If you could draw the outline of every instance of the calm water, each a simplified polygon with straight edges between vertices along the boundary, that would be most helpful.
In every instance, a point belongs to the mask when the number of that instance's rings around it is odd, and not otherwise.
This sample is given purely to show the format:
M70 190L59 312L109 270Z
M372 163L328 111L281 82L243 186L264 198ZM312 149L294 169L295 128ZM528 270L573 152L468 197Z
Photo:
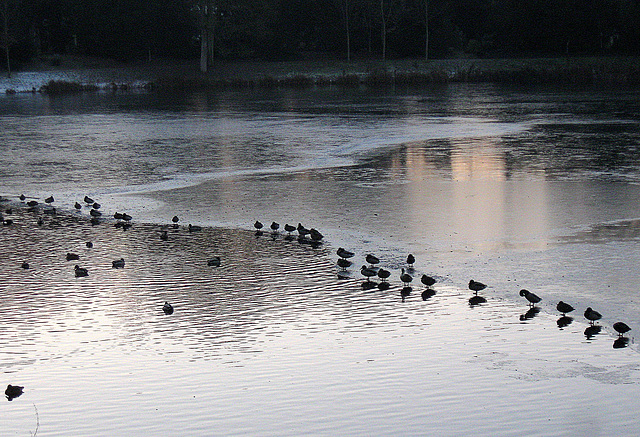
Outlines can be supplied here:
M231 92L180 96L136 93L103 93L57 98L28 94L0 97L0 195L14 199L21 193L41 200L53 193L57 207L71 212L35 225L37 212L16 208L13 225L1 228L4 265L0 269L3 287L2 382L25 385L25 395L1 407L13 435L29 435L39 422L38 435L441 435L480 434L613 435L638 434L636 402L640 365L633 338L640 325L640 309L636 285L640 279L640 96L635 92L500 88L487 85L464 85L430 89L382 91L336 90ZM366 252L375 253L393 273L390 291L363 291L358 267L339 281L334 264L338 245L356 251L355 266L363 265ZM253 236L254 220L301 223L321 230L327 242L316 248L280 236ZM418 285L403 303L397 276L409 251L416 255L415 277L424 272L437 277L436 295L423 302ZM85 219L88 209L69 211L86 193L103 204L104 215L125 210L134 216L134 227L125 232L106 223L91 227ZM215 226L197 234L171 228L168 242L159 240L160 230L176 214L186 223ZM589 305L603 313L602 333L587 339L582 311ZM466 283L472 278L487 283L487 304L471 308ZM629 348L614 349L611 325L620 319L632 326ZM525 287L543 297L537 317L524 317L526 305L516 292ZM573 324L558 330L555 304L562 299L576 306ZM89 278L74 278L67 251L76 251L90 271ZM205 261L216 254L224 260L220 269L207 268ZM177 308L171 317L159 310L166 299ZM111 259L127 258L125 270L111 269ZM33 268L20 269L26 259Z

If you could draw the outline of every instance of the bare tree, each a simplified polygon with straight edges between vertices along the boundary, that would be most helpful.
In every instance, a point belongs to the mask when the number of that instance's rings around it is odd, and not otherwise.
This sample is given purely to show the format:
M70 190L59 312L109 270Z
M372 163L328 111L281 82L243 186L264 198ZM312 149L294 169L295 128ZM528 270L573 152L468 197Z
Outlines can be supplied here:
M424 0L425 18L425 60L429 60L429 2L428 0Z
M4 0L3 3L2 15L3 17L3 32L2 37L0 41L0 45L5 49L7 72L9 79L11 76L10 50L10 47L14 41L9 34L9 29L8 25L9 21L8 17L9 13L9 9L8 4L9 0Z

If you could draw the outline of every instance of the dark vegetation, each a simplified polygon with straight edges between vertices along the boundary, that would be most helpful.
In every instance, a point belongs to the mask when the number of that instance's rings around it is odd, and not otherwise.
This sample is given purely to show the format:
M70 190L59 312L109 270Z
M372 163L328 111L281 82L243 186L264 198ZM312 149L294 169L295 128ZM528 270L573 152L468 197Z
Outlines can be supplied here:
M0 0L2 35L0 42L3 48L8 45L11 57L22 63L41 55L72 54L128 61L155 58L198 59L205 39L212 59L292 60L330 58L351 59L448 58L452 57L495 58L557 56L637 55L640 51L640 2L635 0L303 0Z

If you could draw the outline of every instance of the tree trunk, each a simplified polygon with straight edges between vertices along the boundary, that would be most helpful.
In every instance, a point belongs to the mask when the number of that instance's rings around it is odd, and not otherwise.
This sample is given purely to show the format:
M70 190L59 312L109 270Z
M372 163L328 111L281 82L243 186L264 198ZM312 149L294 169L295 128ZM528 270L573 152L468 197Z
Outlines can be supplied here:
M382 41L381 39L382 45L382 60L386 60L386 20L384 8L384 0L380 0L381 16L381 35Z
M350 36L349 12L349 0L345 0L344 12L345 14L346 39L347 51L347 61L350 62L351 58Z
M425 60L429 60L429 15L428 4L428 0L425 0Z
M3 36L5 48L7 71L8 78L11 78L10 51L9 49L10 43L9 45L8 22L8 16L7 18L8 12L8 0L5 0L4 3L3 17L4 31Z

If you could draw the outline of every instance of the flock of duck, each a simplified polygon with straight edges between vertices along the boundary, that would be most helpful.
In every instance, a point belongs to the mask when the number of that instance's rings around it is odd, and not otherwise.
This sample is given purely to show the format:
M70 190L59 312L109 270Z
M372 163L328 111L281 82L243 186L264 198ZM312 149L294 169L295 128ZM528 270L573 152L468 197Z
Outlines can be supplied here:
M391 271L379 266L381 260L373 254L366 254L365 259L368 265L363 265L360 269L360 273L365 279L361 287L366 290L375 288L386 290L390 288ZM305 227L300 223L296 226L287 223L282 227L286 234L285 239L290 240L295 238L293 233L297 231L297 241L304 244L319 245L324 237L317 229ZM403 301L411 294L415 259L414 254L409 254L406 259L407 268L402 267L399 278L402 283L401 296ZM55 216L57 212L53 204L55 200L52 195L44 200L45 207L41 208L40 203L35 199L30 200L23 194L18 198L32 211ZM341 247L337 249L338 278L348 278L347 271L353 264L352 259L356 254ZM590 307L584 311L584 316L590 323L584 333L589 339L600 332L601 327L595 323L602 318L601 314ZM523 288L518 294L528 301L529 310L520 317L524 320L535 316L540 310L535 306L543 299ZM84 208L89 208L90 221L92 225L99 224L102 216L101 205L89 196L83 198ZM485 303L486 299L478 293L486 289L488 285L471 279L467 287L474 293L469 300L469 304L473 306ZM632 329L623 322L617 322L612 325L618 336L614 343L614 348L626 347L630 339L623 336ZM555 307L561 315L557 322L559 327L565 327L574 320L566 314L574 312L574 306L561 301ZM429 299L437 294L433 287L438 281L433 277L423 274L419 280L425 287L421 294L423 300ZM117 221L113 226L126 230L131 227L132 216L126 213L115 212L112 217ZM8 385L5 394L9 402L23 393L23 386ZM12 214L12 208L5 208L4 213L0 212L0 222L6 226L13 225L13 219L4 216ZM73 267L76 278L89 276L88 269L77 264ZM266 230L263 223L257 220L254 224L255 236L263 236ZM273 239L279 234L280 224L274 221L268 226ZM161 310L167 315L173 314L175 308L165 300ZM116 269L125 268L125 261L122 257L112 261L112 268ZM217 256L206 261L209 267L220 267L221 258ZM66 261L75 261L81 259L78 254L67 252ZM202 227L189 224L187 228L190 233L200 231ZM179 228L179 217L175 215L172 219L172 227ZM165 241L169 238L167 230L161 230L160 239ZM83 204L76 201L73 208L78 211L83 210ZM39 215L37 221L38 226L44 225L44 218ZM29 263L25 260L20 267L30 269ZM86 241L86 248L93 248L93 242ZM376 282L371 278L377 278L381 282Z
M362 289L371 289L376 288L384 290L391 288L388 280L391 275L389 270L378 266L380 259L372 254L366 254L365 259L368 265L363 265L360 269L360 274L366 279L362 284ZM413 290L411 286L414 278L411 274L414 270L415 256L409 253L406 259L407 268L402 267L399 278L402 284L401 295L403 301ZM518 294L526 299L529 308L527 312L520 316L520 320L527 320L535 316L540 311L536 304L542 301L542 298L528 290L522 289ZM589 324L585 331L585 336L590 339L601 331L601 326L595 323L603 317L599 312L589 307L584 311L584 317L588 320ZM338 277L346 277L343 273L354 264L351 260L356 254L341 247L335 252L338 256L337 265L339 269ZM468 289L474 293L469 299L469 304L473 306L485 303L487 299L478 294L487 288L487 284L471 279L468 283ZM559 328L567 327L574 319L567 315L575 310L573 306L563 301L559 301L555 307L561 315L557 322ZM614 348L626 347L630 341L624 335L632 329L625 322L616 322L612 326L619 336L614 342ZM425 287L421 294L423 300L427 300L434 296L437 292L432 288L438 280L423 273L419 280ZM377 277L381 282L375 282L371 279Z

